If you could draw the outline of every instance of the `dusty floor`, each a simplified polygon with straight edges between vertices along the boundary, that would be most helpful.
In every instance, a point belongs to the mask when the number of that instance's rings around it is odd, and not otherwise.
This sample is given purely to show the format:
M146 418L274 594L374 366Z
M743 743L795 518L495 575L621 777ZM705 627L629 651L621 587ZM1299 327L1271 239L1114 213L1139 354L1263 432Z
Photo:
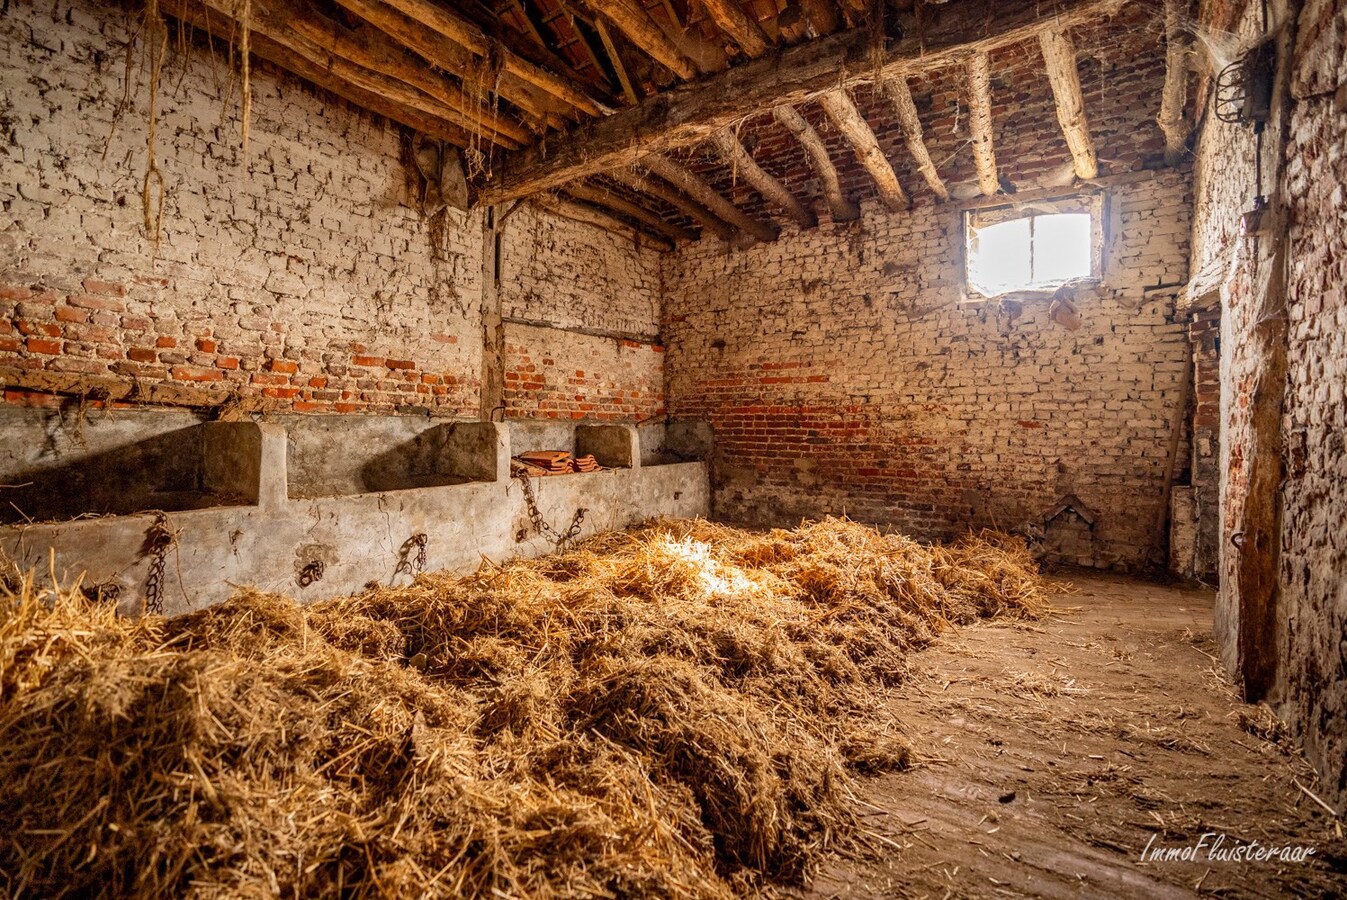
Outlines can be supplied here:
M1315 790L1314 773L1277 736L1266 709L1239 704L1212 656L1212 594L1114 578L1073 577L1077 592L1055 598L1063 613L1031 624L995 623L959 630L913 658L913 676L893 701L922 760L913 770L870 780L861 801L872 843L881 849L870 860L833 860L814 883L810 897L1174 897L1207 894L1244 897L1347 895L1347 843L1337 822L1296 785ZM1226 836L1221 850L1254 840L1269 845L1309 845L1316 853L1301 863L1219 861L1202 848L1193 862L1139 861L1145 846L1175 848L1195 844L1207 833Z

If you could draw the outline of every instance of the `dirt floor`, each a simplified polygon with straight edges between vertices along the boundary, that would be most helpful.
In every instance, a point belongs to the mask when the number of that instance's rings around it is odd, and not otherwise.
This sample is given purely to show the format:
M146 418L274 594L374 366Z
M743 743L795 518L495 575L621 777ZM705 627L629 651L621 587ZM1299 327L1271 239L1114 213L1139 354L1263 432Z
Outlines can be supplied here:
M1095 576L1072 577L1077 592L1056 597L1061 613L1035 623L998 622L957 630L913 658L911 679L891 702L917 748L919 762L912 770L869 780L860 801L875 852L870 859L834 859L814 882L809 897L1178 897L1206 894L1240 897L1347 896L1347 848L1341 824L1296 785L1317 792L1313 772L1285 741L1267 709L1240 704L1217 664L1212 634L1212 593ZM1226 850L1255 840L1265 845L1314 847L1306 862L1221 860ZM1141 861L1142 850L1198 845L1191 861ZM1224 835L1214 860L1208 848Z

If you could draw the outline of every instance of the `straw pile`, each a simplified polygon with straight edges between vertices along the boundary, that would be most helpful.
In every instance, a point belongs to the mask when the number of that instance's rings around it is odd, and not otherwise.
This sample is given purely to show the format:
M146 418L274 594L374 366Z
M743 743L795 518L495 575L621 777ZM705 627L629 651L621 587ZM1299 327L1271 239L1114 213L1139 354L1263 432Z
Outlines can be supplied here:
M488 568L467 578L425 575L412 584L303 608L283 597L251 593L182 619L125 619L71 591L44 599L26 584L0 608L0 885L12 895L352 896L725 897L805 881L822 851L856 835L852 774L903 765L909 751L877 697L902 678L907 653L946 625L998 614L1031 615L1043 605L1043 586L1023 549L1003 540L971 537L936 549L831 518L790 532L750 533L700 521L666 521L596 538L564 555Z

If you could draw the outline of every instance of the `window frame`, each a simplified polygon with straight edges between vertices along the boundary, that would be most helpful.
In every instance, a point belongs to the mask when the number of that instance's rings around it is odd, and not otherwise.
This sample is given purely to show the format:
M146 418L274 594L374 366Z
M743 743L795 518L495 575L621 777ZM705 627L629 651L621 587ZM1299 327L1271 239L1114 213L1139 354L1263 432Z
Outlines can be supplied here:
M1050 299L1063 287L1095 287L1103 285L1105 277L1106 197L1102 191L1034 199L1019 199L966 206L961 213L962 290L964 302L979 303L1008 299ZM973 257L971 243L977 230L1008 221L1038 216L1073 213L1089 214L1091 224L1090 247L1091 274L1049 286L1016 288L992 295L983 293L972 284Z

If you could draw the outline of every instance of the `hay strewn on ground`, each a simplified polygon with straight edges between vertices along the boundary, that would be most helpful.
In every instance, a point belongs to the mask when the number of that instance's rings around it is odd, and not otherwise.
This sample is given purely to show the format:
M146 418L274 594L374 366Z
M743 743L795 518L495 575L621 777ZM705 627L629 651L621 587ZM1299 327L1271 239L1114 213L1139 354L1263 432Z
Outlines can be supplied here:
M284 597L253 593L182 619L125 619L70 592L54 599L23 590L0 607L0 886L29 895L298 896L725 896L806 879L821 851L856 834L849 790L852 773L902 766L909 751L882 707L880 689L902 679L907 653L949 623L1039 611L1045 589L1026 553L1008 539L972 537L935 549L838 519L789 531L749 533L703 521L666 521L598 537L564 555L488 568L471 577L422 576L412 587L376 590L305 608Z

